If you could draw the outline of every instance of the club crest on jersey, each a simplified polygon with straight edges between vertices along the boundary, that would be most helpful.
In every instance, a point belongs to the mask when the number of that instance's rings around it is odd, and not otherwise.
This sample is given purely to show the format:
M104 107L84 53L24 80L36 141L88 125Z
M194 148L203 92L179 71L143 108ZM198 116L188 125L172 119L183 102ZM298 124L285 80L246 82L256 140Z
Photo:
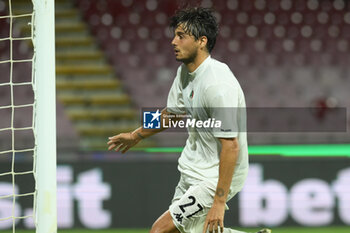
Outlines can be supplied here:
M193 99L194 93L193 89L192 92L190 94L190 98Z
M144 111L143 114L143 128L146 129L159 129L161 125L160 118L161 114L158 109L157 111Z

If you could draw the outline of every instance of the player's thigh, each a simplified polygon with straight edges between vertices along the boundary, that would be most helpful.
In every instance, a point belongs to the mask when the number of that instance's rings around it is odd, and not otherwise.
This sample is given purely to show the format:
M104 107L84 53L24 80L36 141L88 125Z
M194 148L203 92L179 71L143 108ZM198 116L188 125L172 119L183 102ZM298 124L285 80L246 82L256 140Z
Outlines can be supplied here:
M183 195L180 199L172 203L172 204L169 208L170 213L174 223L181 233L193 233L202 232L205 219L208 212L211 206L213 201L213 197L208 190L208 185L205 183L200 183L189 188Z
M173 222L171 215L169 211L167 211L161 215L155 222L152 227L150 231L150 233L180 233L180 232L176 227Z

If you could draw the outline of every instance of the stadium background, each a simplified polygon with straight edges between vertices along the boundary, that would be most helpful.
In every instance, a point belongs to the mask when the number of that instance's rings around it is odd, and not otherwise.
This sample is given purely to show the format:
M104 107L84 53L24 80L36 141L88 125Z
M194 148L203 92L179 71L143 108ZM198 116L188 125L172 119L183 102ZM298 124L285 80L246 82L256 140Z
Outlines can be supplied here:
M178 177L176 162L186 137L185 133L163 133L140 144L138 149L126 155L106 152L106 140L108 136L133 129L140 124L141 107L163 107L178 65L174 58L170 42L173 33L167 28L168 19L179 7L184 5L183 1L129 0L56 0L57 128L58 158L58 224L61 229L82 228L100 229L121 228L148 228L152 223L169 205ZM213 56L229 65L241 84L249 107L274 108L318 107L319 111L313 115L315 123L325 121L333 107L349 107L350 67L350 2L343 0L281 0L263 1L222 0L216 1L204 0L200 1L185 1L191 5L200 5L216 9L221 28ZM272 226L278 232L323 232L349 232L350 218L350 183L349 142L350 136L348 132L268 132L249 132L251 171L245 190L234 200L230 202L230 209L225 217L226 225L243 227ZM14 42L15 56L20 59L32 56L31 44L27 42ZM14 15L33 11L29 0L13 0ZM14 71L14 80L25 80L31 73L30 64L18 64ZM29 19L14 21L14 35L28 35L30 30ZM22 103L33 99L33 91L24 87L15 91L16 100ZM31 109L24 109L21 114L16 115L15 124L26 127L31 121ZM34 142L31 133L25 133L16 137L16 146L24 148ZM276 119L257 116L254 121L257 126L273 125ZM1 40L0 47L1 60L6 60L10 45ZM1 84L9 77L9 66L0 63ZM32 180L18 180L19 191L33 188ZM19 171L29 165L28 156L17 156ZM9 90L2 88L0 92L0 106L9 101ZM0 147L5 151L10 144L8 135L0 134ZM8 21L0 20L0 37L8 34ZM28 200L18 199L18 206L22 212L31 207ZM0 171L8 169L11 161L1 157ZM7 1L0 1L1 16L7 14L8 7ZM31 228L31 221L17 221L18 228ZM7 119L10 113L2 110L1 119ZM6 120L1 120L0 126L6 125ZM283 227L298 227L291 230ZM1 229L6 229L6 222Z

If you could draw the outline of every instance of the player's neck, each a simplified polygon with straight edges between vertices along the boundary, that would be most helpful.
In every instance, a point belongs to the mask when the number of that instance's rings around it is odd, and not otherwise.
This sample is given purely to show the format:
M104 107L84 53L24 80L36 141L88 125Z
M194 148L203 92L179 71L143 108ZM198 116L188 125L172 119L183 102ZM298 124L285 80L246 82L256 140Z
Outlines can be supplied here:
M191 73L197 69L202 63L210 54L205 52L199 52L195 58L190 62L186 63L184 63L190 73Z

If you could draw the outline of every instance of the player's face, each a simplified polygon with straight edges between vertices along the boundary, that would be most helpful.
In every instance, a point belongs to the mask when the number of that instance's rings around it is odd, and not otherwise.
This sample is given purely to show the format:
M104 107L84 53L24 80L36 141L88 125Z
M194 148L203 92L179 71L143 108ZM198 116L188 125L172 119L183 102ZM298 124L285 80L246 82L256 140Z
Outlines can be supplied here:
M173 45L176 59L178 61L184 62L185 64L188 63L192 62L196 58L199 48L199 40L196 40L194 36L189 34L185 32L181 24L175 29L175 33L174 38L171 43Z

